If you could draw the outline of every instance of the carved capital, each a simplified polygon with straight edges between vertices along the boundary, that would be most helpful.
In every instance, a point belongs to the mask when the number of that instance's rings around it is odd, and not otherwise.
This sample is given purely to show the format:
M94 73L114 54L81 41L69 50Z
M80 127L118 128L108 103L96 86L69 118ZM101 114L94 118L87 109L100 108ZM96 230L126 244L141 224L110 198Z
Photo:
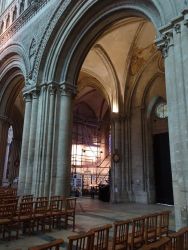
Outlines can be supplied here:
M184 24L187 28L188 26L188 13L186 13L188 12L184 13Z
M55 94L59 88L59 85L55 83L56 84L52 83L48 86L49 94L51 95L55 95Z
M168 57L169 48L172 46L174 46L173 39L173 33L174 32L170 31L162 35L162 37L156 41L156 44L159 49L159 51L160 49L164 58Z
M23 95L25 102L31 102L31 94L30 93L27 93L23 94Z
M60 91L62 96L72 96L72 97L76 95L77 91L75 90L77 90L76 86L72 85L73 84L67 83L66 82L61 84L60 85Z
M181 26L178 22L178 24L175 24L174 26L175 32L178 33L176 34L181 33Z
M40 92L40 90L39 89L35 89L31 91L32 99L38 99Z

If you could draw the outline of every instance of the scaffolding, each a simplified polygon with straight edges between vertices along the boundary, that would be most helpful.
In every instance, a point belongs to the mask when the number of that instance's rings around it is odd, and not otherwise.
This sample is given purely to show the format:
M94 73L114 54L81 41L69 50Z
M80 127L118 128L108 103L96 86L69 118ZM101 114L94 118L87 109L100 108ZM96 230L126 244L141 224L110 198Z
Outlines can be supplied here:
M74 188L78 188L82 190L90 190L92 186L96 187L100 184L107 184L109 181L109 172L111 159L108 148L108 143L105 139L103 134L108 133L109 136L109 131L101 130L101 122L98 122L90 120L84 120L77 117L76 118L73 123L72 149L72 156L71 163L72 167L71 170L73 179L72 182ZM78 178L78 181L74 180Z

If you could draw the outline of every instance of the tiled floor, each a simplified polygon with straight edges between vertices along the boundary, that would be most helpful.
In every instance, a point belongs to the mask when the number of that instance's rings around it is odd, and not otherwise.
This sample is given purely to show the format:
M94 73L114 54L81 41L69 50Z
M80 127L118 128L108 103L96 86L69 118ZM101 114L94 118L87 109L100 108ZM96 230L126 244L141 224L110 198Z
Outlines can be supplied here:
M174 231L174 210L173 206L155 205L133 204L113 204L100 201L98 199L82 198L78 198L77 202L76 223L76 228L75 232L72 232L71 228L67 230L53 230L52 232L43 234L38 234L30 236L20 236L18 240L6 241L0 241L0 250L15 250L19 249L26 250L31 246L47 243L55 239L62 238L64 239L65 243L63 244L61 249L67 249L67 236L77 233L81 232L86 231L91 228L96 226L101 225L108 223L113 223L113 221L118 220L131 218L149 213L155 212L163 210L171 210L172 212L170 218L170 229Z

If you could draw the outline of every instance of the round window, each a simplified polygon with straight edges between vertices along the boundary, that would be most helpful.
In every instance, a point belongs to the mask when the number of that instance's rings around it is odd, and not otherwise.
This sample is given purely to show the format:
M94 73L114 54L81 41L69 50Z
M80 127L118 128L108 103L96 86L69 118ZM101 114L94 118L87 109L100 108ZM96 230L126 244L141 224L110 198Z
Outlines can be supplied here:
M166 102L161 102L157 104L155 109L155 113L157 117L162 119L163 118L167 118L168 117L167 104Z

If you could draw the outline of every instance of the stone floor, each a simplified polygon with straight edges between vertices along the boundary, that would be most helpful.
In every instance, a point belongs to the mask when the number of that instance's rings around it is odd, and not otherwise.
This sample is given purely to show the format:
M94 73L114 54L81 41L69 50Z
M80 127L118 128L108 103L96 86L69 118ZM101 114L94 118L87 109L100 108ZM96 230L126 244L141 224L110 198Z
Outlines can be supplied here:
M103 225L107 223L113 223L113 221L131 218L149 213L155 212L163 210L171 210L172 212L170 218L170 229L173 230L175 229L174 218L174 210L173 206L169 206L154 204L156 205L132 204L113 204L100 201L98 199L82 198L78 198L77 202L76 223L76 227L75 232L72 232L71 228L67 230L53 230L52 232L43 234L40 233L35 235L30 236L24 235L25 236L20 236L18 240L6 241L0 241L0 250L15 250L19 249L26 250L29 248L28 247L50 242L55 239L63 238L65 242L60 249L67 249L67 236L75 234L81 232L86 231L91 228L99 225ZM111 232L112 235L112 229Z

